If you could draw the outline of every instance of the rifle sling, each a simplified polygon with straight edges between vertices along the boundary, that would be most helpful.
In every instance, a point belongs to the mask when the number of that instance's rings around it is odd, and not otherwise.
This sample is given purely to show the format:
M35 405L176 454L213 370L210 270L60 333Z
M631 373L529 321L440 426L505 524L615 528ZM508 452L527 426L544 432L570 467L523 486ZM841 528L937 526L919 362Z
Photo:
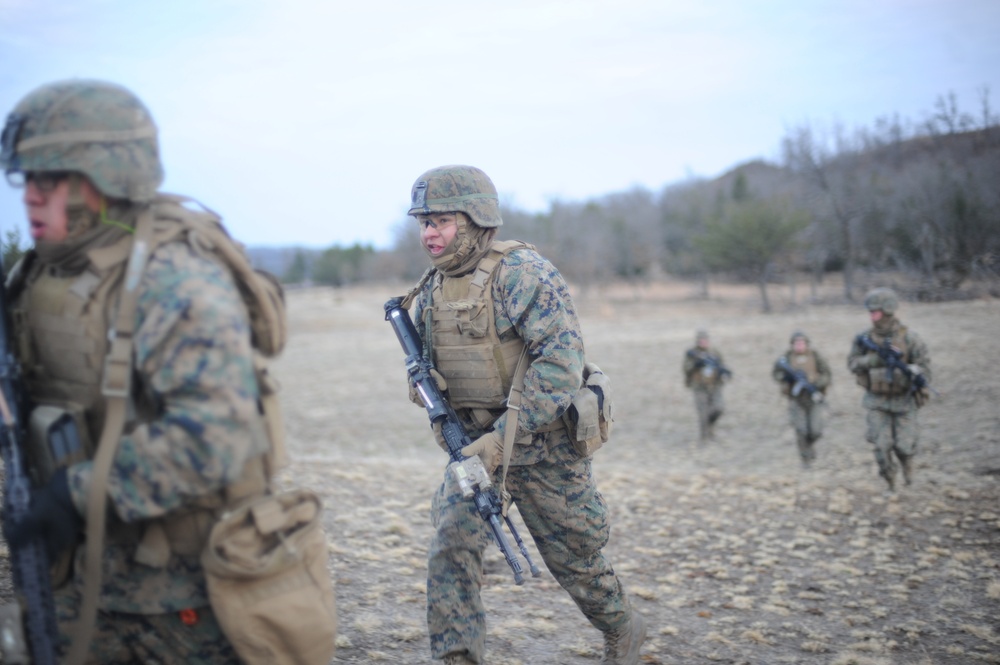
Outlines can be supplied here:
M101 585L101 562L104 544L108 477L125 424L132 369L133 337L139 285L151 247L153 235L152 208L148 207L140 213L136 224L135 235L125 274L124 286L119 301L115 326L110 335L111 344L105 362L101 389L107 403L105 421L92 467L92 474L87 496L84 586L81 598L79 618L72 630L72 641L67 660L68 665L81 665L86 658L94 630Z
M500 490L502 502L502 513L505 518L511 501L510 495L507 491L505 484L507 472L515 443L525 376L529 364L527 360L528 356L526 345L520 356L512 379L512 383L507 402L507 410L504 416L505 420L503 456Z

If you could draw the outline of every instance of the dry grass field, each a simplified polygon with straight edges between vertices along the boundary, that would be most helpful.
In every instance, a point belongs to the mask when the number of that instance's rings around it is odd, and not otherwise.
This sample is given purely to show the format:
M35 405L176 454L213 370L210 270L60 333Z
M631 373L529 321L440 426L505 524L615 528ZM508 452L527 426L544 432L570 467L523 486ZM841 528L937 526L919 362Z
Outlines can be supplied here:
M696 299L690 285L595 290L575 294L590 357L613 379L617 419L612 439L594 458L594 473L612 511L613 527L608 553L637 607L650 621L642 663L682 665L732 664L921 665L1000 663L1000 300L903 305L899 317L928 341L939 397L921 411L922 439L914 485L887 496L864 435L860 392L843 364L852 336L866 327L867 314L859 305L790 305L788 293L771 293L777 313L762 315L754 289L712 286L711 299ZM282 476L322 493L340 621L336 663L430 663L424 617L430 498L441 478L446 458L432 440L424 411L408 403L401 349L381 310L385 300L406 290L400 285L340 290L320 289L289 292L291 342L274 369L281 383L292 463ZM547 572L516 587L500 555L489 550L483 595L489 611L489 665L596 665L602 641ZM806 330L834 368L826 434L818 444L819 460L812 470L801 471L783 400L769 372L795 328ZM707 327L736 375L726 389L728 409L719 426L718 441L700 446L692 399L682 385L680 362L698 327ZM9 597L9 575L0 574L0 596ZM838 303L836 287L830 284L823 300ZM0 546L0 568L6 569L6 549Z
M926 339L931 351L938 398L921 411L922 438L914 485L887 496L864 433L861 393L843 364L852 337L868 324L862 307L844 305L789 305L786 293L772 293L777 313L762 315L753 289L713 287L709 300L695 299L691 286L594 290L576 295L590 358L610 375L615 387L616 421L613 439L595 456L594 471L614 517L608 554L650 629L641 662L690 665L711 664L938 665L1000 661L1000 301L982 300L937 304L903 304L899 317ZM290 292L291 341L274 369L282 383L287 430L294 462L284 474L326 496L331 571L336 583L340 625L336 662L429 663L424 613L430 497L443 472L445 457L432 441L424 412L407 401L401 350L382 313L382 303L404 286ZM600 660L601 639L547 572L516 587L500 554L490 550L483 594L489 611L489 665L594 664ZM800 471L791 428L769 369L796 327L806 330L834 368L826 434L819 444L819 460L811 471ZM679 365L697 327L707 327L734 372L716 442L700 447L692 400L683 387Z

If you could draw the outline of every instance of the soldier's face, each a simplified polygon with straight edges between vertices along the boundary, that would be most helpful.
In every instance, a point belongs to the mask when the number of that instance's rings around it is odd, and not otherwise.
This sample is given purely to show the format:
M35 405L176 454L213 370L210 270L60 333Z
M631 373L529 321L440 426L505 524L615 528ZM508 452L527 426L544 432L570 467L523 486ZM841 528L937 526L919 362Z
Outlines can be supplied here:
M456 213L432 213L428 215L418 215L417 220L421 230L421 242L430 255L435 257L441 255L454 240L458 231L458 218Z
M881 310L873 310L869 312L872 323L877 323L883 318L884 314Z
M794 352L801 354L806 352L808 346L806 340L798 336L793 343L793 348Z
M25 185L23 199L29 224L29 232L34 242L60 242L68 236L68 219L66 207L69 195L69 182L67 178L62 178L51 187L42 185L30 178Z
M67 206L70 196L71 181L69 177L62 177L53 182L40 179L29 178L25 185L23 199L29 224L29 232L34 242L49 242L56 243L65 240L68 235L68 219ZM81 177L77 180L84 205L93 212L100 210L101 196L86 178Z

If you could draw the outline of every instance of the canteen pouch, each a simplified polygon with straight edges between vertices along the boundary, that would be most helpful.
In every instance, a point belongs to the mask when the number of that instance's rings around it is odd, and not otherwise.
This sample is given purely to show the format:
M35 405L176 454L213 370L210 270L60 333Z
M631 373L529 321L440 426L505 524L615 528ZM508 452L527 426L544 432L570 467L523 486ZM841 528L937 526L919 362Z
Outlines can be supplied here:
M327 567L327 543L320 521L322 506L319 497L311 491L301 489L279 494L260 497L224 514L212 529L201 559L205 573L210 603L221 627L242 661L250 665L327 665L334 655L337 622L333 587Z
M572 441L578 453L583 456L592 456L609 438L613 421L611 384L609 378L594 363L586 363L583 371L584 385L575 395L572 402L563 417Z

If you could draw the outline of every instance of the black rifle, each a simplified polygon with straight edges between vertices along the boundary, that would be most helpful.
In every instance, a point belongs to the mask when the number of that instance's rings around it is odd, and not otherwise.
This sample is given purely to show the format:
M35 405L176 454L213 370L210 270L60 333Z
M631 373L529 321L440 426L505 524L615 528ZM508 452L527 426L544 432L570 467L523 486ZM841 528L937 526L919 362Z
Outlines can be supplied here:
M784 380L791 385L790 392L793 397L798 397L804 391L815 401L821 401L823 393L813 384L808 381L805 372L800 369L793 369L784 356L778 360L777 365L784 373Z
M718 358L706 353L700 353L692 349L687 351L688 356L696 360L695 367L697 369L707 366L718 372L721 378L732 377L732 371L721 363Z
M0 263L0 377L0 446L5 472L3 519L13 524L20 523L29 512L32 482L27 473L23 457L27 439L24 416L27 412L26 392L20 370L12 350L7 298L2 263ZM43 539L36 538L19 548L11 548L10 557L14 583L23 605L24 621L32 662L38 665L57 664L56 648L58 631L53 598L48 554ZM4 634L5 647L8 638L14 641L9 647L23 646L23 634ZM22 626L6 626L11 630L20 632Z
M515 583L520 586L524 581L522 566L504 534L500 519L505 521L512 536L535 578L540 575L514 525L508 516L502 514L502 502L478 456L467 458L460 451L472 442L456 413L443 395L431 373L433 366L423 355L419 336L407 310L401 307L402 298L392 298L384 304L386 320L390 322L404 351L407 372L423 401L432 425L439 425L448 449L452 470L465 497L473 500L480 515L490 526L494 540L514 574Z
M926 388L936 395L940 394L929 385L926 378L922 373L911 371L908 365L902 357L902 353L891 346L887 337L883 345L879 345L866 333L862 333L856 336L855 342L861 348L878 354L886 366L886 381L891 383L893 370L898 370L910 380L910 394L915 393Z

